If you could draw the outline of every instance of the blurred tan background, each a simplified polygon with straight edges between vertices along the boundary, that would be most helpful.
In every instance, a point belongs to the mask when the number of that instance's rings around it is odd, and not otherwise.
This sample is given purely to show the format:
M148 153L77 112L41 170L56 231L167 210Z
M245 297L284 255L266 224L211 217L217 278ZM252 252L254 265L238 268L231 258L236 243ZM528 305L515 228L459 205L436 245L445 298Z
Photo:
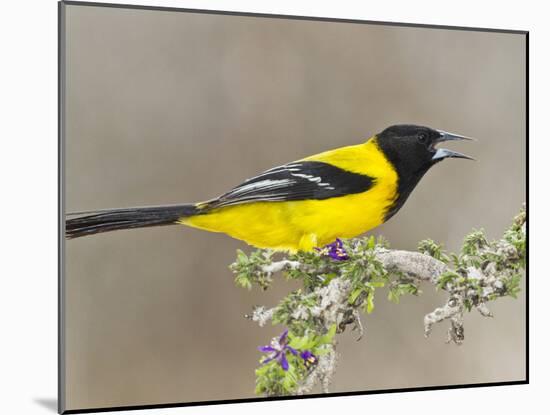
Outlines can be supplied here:
M525 38L521 35L213 15L76 6L67 6L66 203L67 212L130 206L194 202L215 196L264 169L338 146L358 143L393 123L418 123L479 138L477 142L452 147L476 157L478 161L449 160L430 170L397 216L374 232L385 236L395 248L414 249L419 240L430 237L455 250L472 227L485 227L490 237L499 237L526 197ZM238 247L249 252L250 248L224 235L177 226L110 233L66 242L67 409L253 397L257 347L282 330L280 326L260 328L242 317L256 304L272 305L297 286L280 280L266 293L235 288L229 268ZM445 296L426 285L422 297L405 298L396 306L379 294L374 313L363 318L367 336L357 343L354 332L343 334L339 348L341 356L332 391L349 391L518 380L525 379L525 298L499 300L490 306L496 317L487 320L475 313L466 316L466 341L462 347L445 344L447 324L437 326L429 340L423 337L423 316L444 301Z

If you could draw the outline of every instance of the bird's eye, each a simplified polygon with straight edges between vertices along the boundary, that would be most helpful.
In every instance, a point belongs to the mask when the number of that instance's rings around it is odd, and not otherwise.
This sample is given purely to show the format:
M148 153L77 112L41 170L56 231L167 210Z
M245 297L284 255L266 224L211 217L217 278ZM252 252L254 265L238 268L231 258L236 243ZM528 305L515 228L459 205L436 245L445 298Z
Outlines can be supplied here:
M423 133L422 133L418 135L418 140L419 142L424 144L425 142L426 144L427 139L427 135Z

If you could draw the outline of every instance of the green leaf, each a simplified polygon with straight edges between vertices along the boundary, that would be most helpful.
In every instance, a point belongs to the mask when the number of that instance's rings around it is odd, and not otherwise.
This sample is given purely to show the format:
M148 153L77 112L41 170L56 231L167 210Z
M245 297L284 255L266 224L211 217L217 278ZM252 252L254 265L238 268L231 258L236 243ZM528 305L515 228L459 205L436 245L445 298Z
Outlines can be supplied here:
M374 236L370 236L367 241L367 248L372 250L373 249L374 249L376 245L376 241Z
M235 281L236 285L242 288L247 288L245 289L251 290L252 287L252 283L248 277L248 275L243 273L239 273L235 279Z
M321 336L321 337L318 342L319 345L332 343L332 341L336 333L336 328L337 330L336 324L333 324L329 329L325 335Z
M353 305L359 296L364 290L363 287L359 287L353 291L349 297L348 302Z
M368 314L372 313L373 310L374 312L374 291L372 290L368 292L366 302L366 311Z
M330 352L330 348L324 347L317 347L319 348L315 348L314 351L313 351L316 356L320 356L328 354Z
M292 337L289 342L289 346L294 348L295 349L304 349L307 345L309 341L308 337L304 336L305 337Z
M388 300L396 304L399 304L400 298L399 294L398 293L398 289L396 288L391 288L388 293Z
M332 280L338 276L338 274L334 273L328 273L330 274L326 274L324 279L323 281L323 285L328 285L330 282Z
M456 272L451 271L447 271L440 275L439 280L437 286L438 288L443 289L446 287L447 283L449 283L460 277Z
M297 379L294 366L290 361L289 363L289 367L285 374L284 379L283 377L282 385L286 392L292 392L295 387L296 387Z

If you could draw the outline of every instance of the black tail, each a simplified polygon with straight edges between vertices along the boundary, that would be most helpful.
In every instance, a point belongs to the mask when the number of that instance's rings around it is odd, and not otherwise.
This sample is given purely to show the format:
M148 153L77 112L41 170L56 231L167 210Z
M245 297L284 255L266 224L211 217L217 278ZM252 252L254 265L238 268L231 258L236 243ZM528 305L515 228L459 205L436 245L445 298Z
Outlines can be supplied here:
M188 217L197 213L198 209L193 204L179 205L149 207L118 209L90 212L84 212L89 214L72 219L66 220L65 236L70 239L109 231L176 224L177 220L183 217Z

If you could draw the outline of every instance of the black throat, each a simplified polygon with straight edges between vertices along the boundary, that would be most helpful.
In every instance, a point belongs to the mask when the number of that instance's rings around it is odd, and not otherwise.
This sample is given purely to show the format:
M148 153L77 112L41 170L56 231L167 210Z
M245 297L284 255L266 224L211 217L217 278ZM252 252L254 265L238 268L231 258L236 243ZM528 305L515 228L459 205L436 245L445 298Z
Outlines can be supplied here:
M401 151L395 145L387 145L385 141L377 139L377 144L396 171L398 178L397 196L394 201L387 210L384 217L384 221L386 221L396 214L403 205L420 180L432 165L418 165L418 161L412 154Z

